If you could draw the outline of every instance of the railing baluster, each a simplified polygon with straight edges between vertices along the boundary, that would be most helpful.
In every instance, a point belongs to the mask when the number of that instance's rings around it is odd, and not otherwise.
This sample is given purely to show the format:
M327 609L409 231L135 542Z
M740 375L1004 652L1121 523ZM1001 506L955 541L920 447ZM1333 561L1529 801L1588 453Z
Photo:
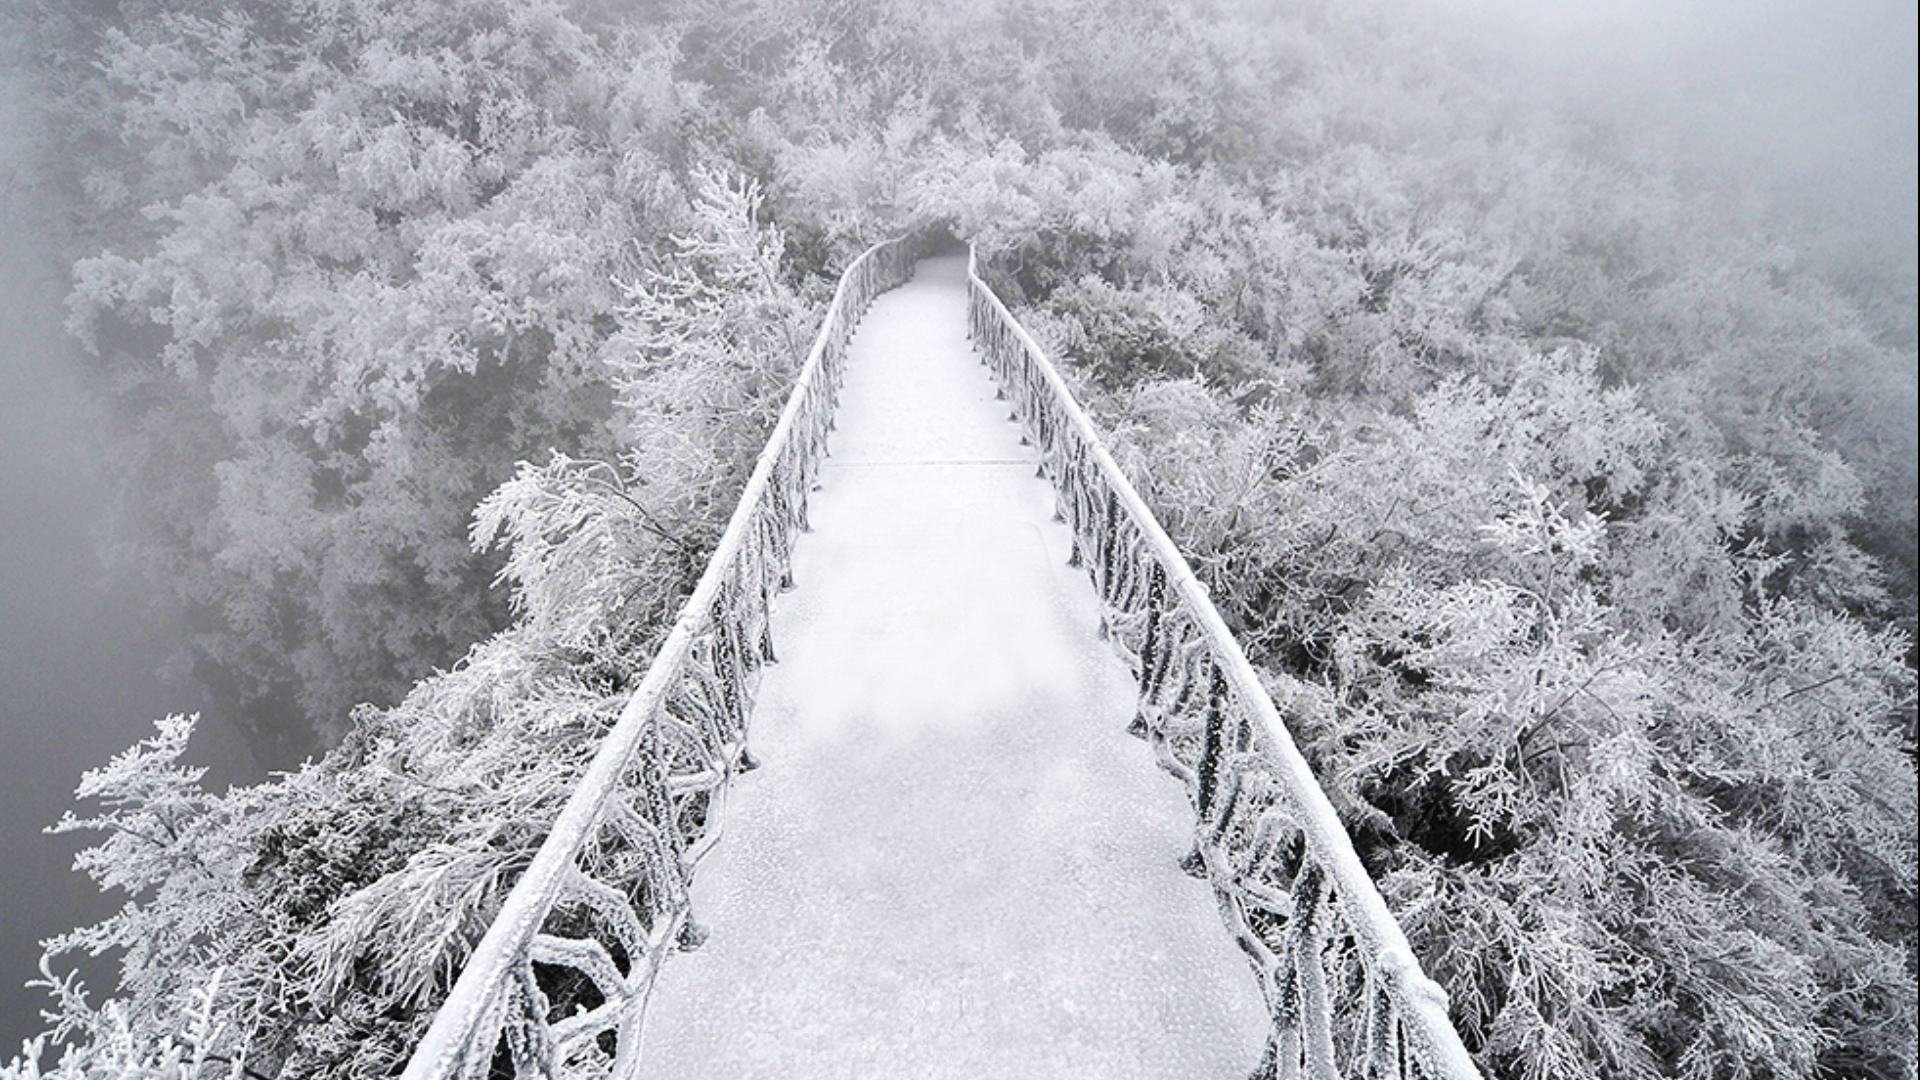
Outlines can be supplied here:
M1334 1052L1333 1025L1333 1007L1327 990L1324 958L1327 936L1327 896L1325 880L1318 866L1312 866L1296 881L1293 962L1298 975L1300 988L1300 1019L1304 1074L1312 1080L1340 1080Z
M1163 670L1160 659L1161 624L1165 599L1165 571L1156 561L1148 565L1146 587L1143 637L1138 655L1137 684L1137 703L1133 720L1128 729L1129 733L1143 738L1148 736L1150 728L1147 712L1157 700L1158 682Z
M1226 676L1216 663L1211 673L1203 732L1203 746L1198 767L1199 783L1197 794L1198 814L1203 825L1210 822L1220 780L1220 761L1222 754L1222 729L1225 723L1224 702L1226 695Z

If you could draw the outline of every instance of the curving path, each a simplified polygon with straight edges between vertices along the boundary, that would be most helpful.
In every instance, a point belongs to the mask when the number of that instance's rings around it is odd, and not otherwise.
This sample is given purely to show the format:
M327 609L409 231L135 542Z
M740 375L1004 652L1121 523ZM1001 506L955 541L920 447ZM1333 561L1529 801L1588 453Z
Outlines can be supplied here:
M855 337L830 455L793 563L798 589L782 598L773 625L781 662L764 673L750 732L761 768L736 782L721 817L724 836L695 876L694 913L712 936L701 950L672 958L661 971L647 1023L642 1075L667 1078L900 1078L1143 1078L1240 1080L1258 1060L1269 1022L1250 969L1221 925L1209 888L1176 868L1189 846L1192 812L1178 783L1158 771L1144 745L1123 734L1133 706L1131 675L1098 634L1098 604L1084 576L1067 566L1068 532L1052 520L1052 495L965 336L964 258L923 261L914 281L877 299Z

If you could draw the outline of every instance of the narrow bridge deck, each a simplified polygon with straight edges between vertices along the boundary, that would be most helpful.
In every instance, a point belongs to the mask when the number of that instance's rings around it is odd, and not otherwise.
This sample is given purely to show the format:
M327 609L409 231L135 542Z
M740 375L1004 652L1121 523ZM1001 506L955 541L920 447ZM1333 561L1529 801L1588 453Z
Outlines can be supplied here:
M1207 884L1182 876L1176 864L1190 847L1192 814L1179 783L1158 771L1144 745L1124 735L1134 696L1129 673L1098 635L1098 604L1084 576L1067 566L1069 534L1052 520L1052 495L965 338L964 259L924 261L914 281L878 299L855 336L830 456L792 565L799 589L783 597L773 623L781 661L763 675L750 733L762 768L737 780L720 819L725 835L695 876L694 912L712 935L702 950L672 958L662 971L647 1021L643 1074L679 1078L1243 1078L1258 1059L1270 1023L1250 970L1222 927Z

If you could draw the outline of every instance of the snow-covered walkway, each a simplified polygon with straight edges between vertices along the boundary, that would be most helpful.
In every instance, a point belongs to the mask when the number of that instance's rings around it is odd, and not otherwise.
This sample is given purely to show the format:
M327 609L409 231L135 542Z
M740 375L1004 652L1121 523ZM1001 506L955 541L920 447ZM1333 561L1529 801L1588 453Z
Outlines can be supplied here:
M1145 745L1124 735L1133 702L1130 674L1098 634L1098 606L1085 576L1068 566L1068 532L1052 520L1052 495L965 336L964 259L923 261L913 282L877 299L855 337L830 455L793 563L798 589L782 597L773 625L780 662L763 674L749 740L763 767L738 779L722 813L723 838L695 875L694 915L712 934L703 949L670 958L653 993L641 1072L657 1078L884 1080L1095 1077L1240 1080L1256 1064L1269 1023L1250 970L1222 927L1208 887L1177 869L1189 847L1192 814L1179 783L1158 771Z

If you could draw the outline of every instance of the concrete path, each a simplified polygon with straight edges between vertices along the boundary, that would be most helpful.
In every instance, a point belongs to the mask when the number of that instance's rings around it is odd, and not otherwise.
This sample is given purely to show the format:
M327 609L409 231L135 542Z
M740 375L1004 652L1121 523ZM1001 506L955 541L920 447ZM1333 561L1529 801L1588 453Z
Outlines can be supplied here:
M1176 869L1189 844L1191 811L1177 782L1157 770L1145 745L1124 735L1133 700L1129 673L1098 635L1098 604L1083 574L1068 567L1068 533L1052 520L1052 496L965 337L964 262L949 257L921 263L915 281L878 299L856 335L830 456L793 564L798 589L782 598L773 629L781 661L763 674L749 739L764 767L737 782L722 813L723 838L695 876L694 913L712 934L703 949L669 959L652 996L642 1071L647 1077L806 1080L1042 1078L1241 1080L1258 1060L1268 1022L1251 971L1222 927L1208 887Z

